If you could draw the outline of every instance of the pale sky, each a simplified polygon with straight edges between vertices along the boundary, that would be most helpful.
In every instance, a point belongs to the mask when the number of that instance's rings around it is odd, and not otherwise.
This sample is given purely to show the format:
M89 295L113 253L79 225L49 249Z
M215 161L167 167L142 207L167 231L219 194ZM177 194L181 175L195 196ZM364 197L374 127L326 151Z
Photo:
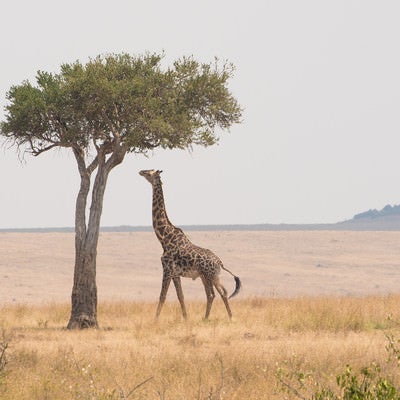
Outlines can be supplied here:
M0 91L0 119L4 116L5 95L10 86L35 77L37 70L58 72L60 64L79 60L83 62L98 54L125 52L133 54L165 51L167 63L184 55L191 55L202 61L212 61L214 56L231 61L237 69L229 86L244 109L244 122L221 134L220 145L209 148L194 148L193 152L159 150L149 157L128 155L123 164L111 171L106 193L102 219L102 226L151 224L151 186L137 172L142 169L162 169L167 210L174 225L199 224L311 223L335 222L350 218L358 212L400 203L400 1L344 0L278 0L134 1L72 0L65 2L51 0L21 1L15 0L3 3L0 18L0 52L1 58ZM35 158L27 156L21 165L15 150L2 149L0 153L1 183L0 200L1 209L0 228L49 227L73 226L75 201L79 183L79 177L74 157L67 150L50 152Z

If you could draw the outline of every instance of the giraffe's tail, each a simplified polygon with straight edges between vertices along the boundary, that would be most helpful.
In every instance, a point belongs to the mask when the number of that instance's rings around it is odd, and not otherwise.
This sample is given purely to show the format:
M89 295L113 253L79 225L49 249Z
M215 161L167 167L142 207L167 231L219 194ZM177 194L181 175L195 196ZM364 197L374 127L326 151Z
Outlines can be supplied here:
M230 271L222 265L222 269L223 269L233 276L235 280L235 284L236 284L234 292L229 296L229 299L237 295L239 292L242 286L241 282L239 277L236 276Z
M239 293L240 290L242 285L240 280L239 277L235 276L234 277L236 285L234 292L229 296L229 299L235 296Z

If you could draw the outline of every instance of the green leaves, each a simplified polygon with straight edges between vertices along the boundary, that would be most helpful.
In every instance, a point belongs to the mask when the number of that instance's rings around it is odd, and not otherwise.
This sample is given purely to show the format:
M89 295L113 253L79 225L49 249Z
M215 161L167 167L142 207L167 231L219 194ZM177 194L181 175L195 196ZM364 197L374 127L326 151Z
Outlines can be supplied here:
M77 147L89 152L93 142L99 147L111 144L117 139L126 146L128 151L144 153L156 147L169 148L186 148L196 144L207 146L217 142L216 128L228 129L232 124L240 122L241 108L226 86L233 73L233 66L226 63L220 66L218 60L208 64L200 64L191 57L185 57L175 62L172 68L163 70L161 64L164 55L155 53L136 56L125 54L99 56L84 64L77 62L62 65L59 74L38 71L35 86L26 81L10 89L7 95L6 118L1 127L1 133L19 146L26 145L28 150L36 155L54 146Z
M309 371L304 372L301 365L295 357L291 360L286 362L286 368L281 367L277 369L275 373L278 383L278 392L293 395L294 398L316 400L400 400L400 391L391 380L383 374L381 366L374 362L365 367L361 367L359 371L354 371L352 367L347 365L342 373L336 376L336 380L337 390L333 390L329 384L322 384L316 380L313 373Z

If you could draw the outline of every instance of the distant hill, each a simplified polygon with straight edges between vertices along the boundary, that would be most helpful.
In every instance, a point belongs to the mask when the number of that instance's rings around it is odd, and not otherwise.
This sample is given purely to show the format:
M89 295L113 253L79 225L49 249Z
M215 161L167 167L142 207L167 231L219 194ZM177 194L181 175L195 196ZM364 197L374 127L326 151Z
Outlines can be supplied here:
M400 216L400 205L386 205L383 209L379 210L375 209L371 209L367 211L354 215L353 220L372 219L380 218L385 217L393 217Z
M400 205L387 205L380 210L373 209L357 214L351 219L335 224L343 229L356 230L367 230L400 231Z

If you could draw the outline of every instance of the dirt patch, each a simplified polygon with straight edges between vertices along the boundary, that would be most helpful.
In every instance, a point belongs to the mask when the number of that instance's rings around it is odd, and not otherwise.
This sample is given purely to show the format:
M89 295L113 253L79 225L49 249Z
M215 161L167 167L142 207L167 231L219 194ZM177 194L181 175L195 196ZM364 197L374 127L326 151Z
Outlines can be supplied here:
M332 295L337 296L357 296L400 293L400 232L303 231L233 232L187 232L194 243L212 250L221 258L226 266L241 278L244 285L240 297L262 296L267 297L276 296L280 297ZM0 303L30 303L69 302L72 287L74 259L74 233L0 233ZM102 233L99 240L97 267L97 275L99 300L124 300L157 301L161 284L162 269L160 261L162 249L153 232L135 232L131 233ZM186 299L203 299L205 295L201 280L182 279L183 288ZM229 292L233 291L234 281L230 275L222 272L222 280ZM169 298L175 300L176 296L172 285L169 292Z

